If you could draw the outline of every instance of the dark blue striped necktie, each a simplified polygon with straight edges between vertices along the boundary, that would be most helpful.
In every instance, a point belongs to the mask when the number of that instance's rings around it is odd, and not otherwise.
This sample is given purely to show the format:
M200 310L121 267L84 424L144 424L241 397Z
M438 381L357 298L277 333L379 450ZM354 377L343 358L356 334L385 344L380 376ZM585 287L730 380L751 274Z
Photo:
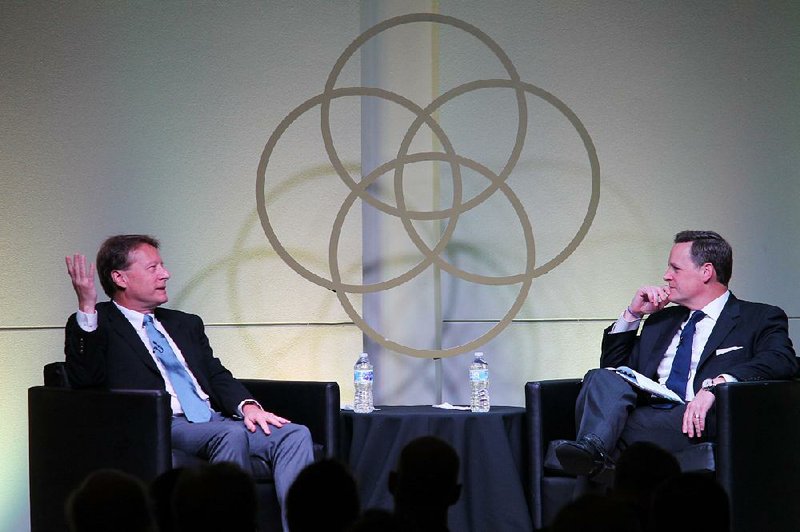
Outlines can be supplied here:
M698 310L693 313L685 325L680 335L679 342L670 373L666 382L666 386L677 394L681 399L685 398L687 385L690 369L694 336L696 328L696 324L706 316L703 312Z

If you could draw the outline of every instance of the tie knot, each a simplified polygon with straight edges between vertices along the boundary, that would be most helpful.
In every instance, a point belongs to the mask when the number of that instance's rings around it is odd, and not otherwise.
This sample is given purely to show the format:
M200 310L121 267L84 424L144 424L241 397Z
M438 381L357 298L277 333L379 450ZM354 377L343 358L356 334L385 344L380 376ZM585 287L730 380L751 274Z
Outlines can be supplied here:
M695 324L703 319L706 315L703 311L699 310L696 310L692 315L689 320L689 322Z
M152 325L153 323L153 318L152 314L145 314L144 317L144 322L142 322L146 325Z

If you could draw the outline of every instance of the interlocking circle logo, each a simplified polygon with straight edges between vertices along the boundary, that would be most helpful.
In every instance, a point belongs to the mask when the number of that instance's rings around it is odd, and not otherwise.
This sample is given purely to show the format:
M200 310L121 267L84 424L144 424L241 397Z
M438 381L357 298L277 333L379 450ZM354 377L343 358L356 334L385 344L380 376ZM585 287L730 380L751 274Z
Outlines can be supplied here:
M265 235L276 252L291 268L311 282L334 291L344 309L356 325L373 340L387 349L417 357L440 358L473 351L496 336L509 325L522 306L530 290L533 279L552 270L572 254L585 237L594 219L599 201L600 170L595 147L585 127L569 107L549 92L521 80L515 67L502 49L492 39L475 27L456 18L437 14L421 13L401 16L384 21L365 31L346 48L333 66L322 93L305 101L286 116L270 137L263 151L257 171L256 196L258 212ZM454 27L479 39L503 65L508 78L475 80L452 88L423 107L392 91L370 87L336 87L337 80L344 66L358 49L374 36L397 26L416 23L432 23ZM390 340L368 325L351 304L347 294L361 294L389 290L413 279L431 266L439 267L451 275L472 283L488 285L520 285L520 290L510 309L488 332L462 345L445 349L417 349ZM506 182L518 161L524 145L528 124L527 96L537 97L553 107L567 119L580 136L591 166L591 196L586 214L577 232L562 250L544 265L536 266L532 225L522 204ZM276 235L267 212L265 196L265 175L268 164L278 141L296 119L318 105L321 113L321 134L328 157L337 175L350 191L339 210L332 227L328 253L329 278L324 278L310 271L289 254ZM338 246L345 217L357 200L366 202L386 215L398 218L423 258L418 264L394 278L372 284L350 284L342 282L338 259ZM334 144L330 121L330 107L333 100L347 97L364 97L379 98L403 107L416 117L403 138L394 159L383 164L359 180L353 177L339 158ZM460 216L499 191L513 208L522 228L526 247L526 265L523 272L505 276L488 276L468 272L442 258L456 228ZM506 89L514 93L518 115L515 141L507 161L497 173L476 161L458 154L444 131L433 116L445 104L458 97L481 89ZM407 209L403 183L404 165L420 162L439 162L449 165L452 173L452 204L447 208L427 212ZM393 172L395 206L380 200L367 191L368 187L388 172ZM442 147L442 151L409 153L410 144L423 126L429 128ZM413 221L447 221L435 247L429 247L414 227ZM485 177L488 183L482 191L467 200L463 198L462 169L468 169Z

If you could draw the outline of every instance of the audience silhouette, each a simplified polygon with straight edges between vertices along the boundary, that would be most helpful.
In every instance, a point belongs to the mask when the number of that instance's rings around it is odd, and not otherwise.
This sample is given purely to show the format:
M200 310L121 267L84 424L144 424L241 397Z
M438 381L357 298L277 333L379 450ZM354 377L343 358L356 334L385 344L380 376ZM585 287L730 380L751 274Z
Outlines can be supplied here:
M674 456L652 443L637 442L626 449L617 461L613 489L607 494L590 493L582 496L560 510L548 532L675 532L730 532L729 504L727 494L711 475L702 473L681 473L679 465Z
M174 524L172 501L176 485L185 468L175 468L167 471L158 476L149 486L149 494L153 504L154 512L159 532L173 532L177 529Z
M551 527L549 528L550 532L644 532L638 517L629 505L605 495L588 493L571 502L558 513Z
M671 532L677 530L684 532L730 532L730 512L728 496L719 484L707 475L699 473L684 473L666 480L654 492L650 518L649 532Z
M679 475L681 471L677 459L671 454L654 443L641 441L632 444L623 451L616 464L612 494L614 498L631 507L639 518L642 528L646 528L652 500L653 494L658 486L668 479Z
M178 477L172 498L173 520L173 530L180 532L254 532L257 528L257 506L255 485L252 477L235 464L229 463L214 463L183 471Z
M458 482L459 466L459 457L453 448L441 439L431 436L424 436L411 441L405 446L401 452L396 470L390 473L389 482L389 490L393 495L396 515L408 523L412 530L423 532L439 532L448 530L447 521L448 508L459 500L461 486Z
M117 470L100 470L89 475L67 500L66 514L70 532L96 532L112 530L120 532L252 532L256 530L257 506L255 484L250 476L233 463L216 463L193 469L173 469L163 474L152 483L149 492L139 479ZM424 436L408 443L402 450L395 470L390 473L388 484L395 503L394 513L381 509L369 509L359 517L359 497L356 482L345 465L335 460L323 460L307 466L298 476L288 491L286 505L289 532L447 532L447 510L460 498L459 457L449 444L434 436ZM607 494L587 493L560 510L549 530L554 532L730 532L729 500L726 493L709 474L681 473L677 461L671 454L651 443L637 442L626 449L617 462L613 489Z
M90 474L84 481L69 497L66 504L66 516L70 532L106 532L112 530L120 532L155 532L157 528L151 510L146 487L139 479L117 470L103 469Z
M400 518L390 511L382 509L367 509L361 516L348 530L348 532L407 532L411 529Z
M355 480L347 468L337 460L327 459L309 465L301 471L289 489L286 502L287 522L291 532L342 532L355 522L359 515L360 505L358 492Z

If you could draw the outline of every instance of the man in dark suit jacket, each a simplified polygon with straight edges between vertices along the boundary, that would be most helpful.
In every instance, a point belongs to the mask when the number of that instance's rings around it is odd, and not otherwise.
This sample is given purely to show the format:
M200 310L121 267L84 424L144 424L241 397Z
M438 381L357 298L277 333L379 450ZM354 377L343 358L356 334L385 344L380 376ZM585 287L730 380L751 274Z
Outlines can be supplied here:
M250 457L257 456L268 461L272 467L279 502L283 505L288 488L300 470L313 461L312 444L308 429L263 409L213 354L201 320L198 316L159 307L168 301L166 283L170 276L159 254L157 239L144 235L117 235L106 240L98 252L96 263L101 284L112 301L97 303L93 266L81 255L66 258L67 269L78 298L78 311L69 318L66 328L65 352L67 373L72 385L77 388L155 389L170 392L173 412L172 431L172 446L213 462L233 462L247 472L251 472ZM172 358L160 356L166 349Z
M664 276L665 286L642 286L615 324L604 331L600 368L587 372L576 405L578 440L559 445L555 452L566 472L593 477L610 465L616 452L636 441L650 441L674 452L705 439L714 439L710 433L715 397L712 387L724 382L790 379L796 374L799 366L788 333L787 315L778 307L738 300L727 288L732 269L732 252L728 243L717 233L709 231L685 231L676 235ZM657 400L633 386L614 372L603 368L627 366L675 391L685 404ZM640 322L646 314L650 314L637 336ZM678 305L665 308L669 302Z

